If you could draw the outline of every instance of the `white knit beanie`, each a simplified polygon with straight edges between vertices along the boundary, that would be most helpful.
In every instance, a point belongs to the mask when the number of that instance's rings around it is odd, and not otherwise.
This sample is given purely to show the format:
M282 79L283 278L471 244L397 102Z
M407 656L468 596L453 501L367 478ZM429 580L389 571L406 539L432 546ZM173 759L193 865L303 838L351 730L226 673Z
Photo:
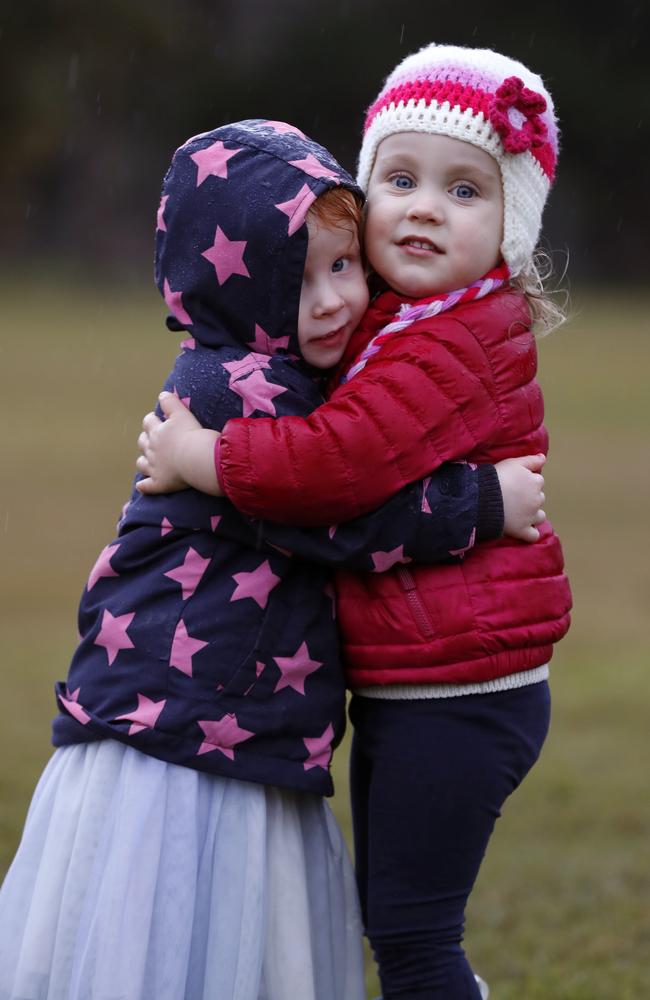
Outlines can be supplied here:
M358 183L366 191L379 143L388 136L400 132L424 132L446 135L472 143L491 154L500 165L504 199L504 234L501 252L512 277L516 276L531 258L540 234L542 212L554 176L558 150L558 131L552 100L540 77L529 70L521 63L491 50L431 44L404 59L388 77L378 97L367 112L358 166Z

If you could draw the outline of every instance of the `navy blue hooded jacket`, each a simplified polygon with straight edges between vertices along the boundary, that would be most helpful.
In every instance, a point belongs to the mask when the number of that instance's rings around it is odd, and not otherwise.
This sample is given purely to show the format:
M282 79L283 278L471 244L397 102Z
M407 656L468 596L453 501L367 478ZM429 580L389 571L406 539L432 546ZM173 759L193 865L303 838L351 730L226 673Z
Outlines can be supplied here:
M453 465L400 493L374 514L330 529L297 529L246 519L228 501L189 490L158 496L131 495L114 540L101 552L82 595L79 612L79 640L66 683L57 684L58 714L52 727L55 746L113 737L163 760L227 776L324 794L333 792L328 763L344 729L344 688L329 568L373 569L372 556L402 547L405 557L432 562L463 546L478 516L479 476L469 465ZM328 152L285 123L248 120L191 138L176 152L164 182L156 236L156 280L171 312L167 326L189 333L164 388L177 393L204 426L219 430L231 417L309 413L322 402L320 378L299 357L297 337L298 308L308 237L305 215L316 197L337 184L358 192L358 188Z

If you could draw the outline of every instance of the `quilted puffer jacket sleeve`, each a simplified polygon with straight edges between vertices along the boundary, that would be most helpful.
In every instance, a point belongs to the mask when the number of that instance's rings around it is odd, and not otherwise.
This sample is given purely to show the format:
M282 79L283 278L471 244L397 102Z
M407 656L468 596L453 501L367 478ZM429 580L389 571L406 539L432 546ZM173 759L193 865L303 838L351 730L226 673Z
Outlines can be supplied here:
M406 484L422 478L445 461L465 458L492 434L499 421L499 406L490 365L479 339L461 322L447 315L436 319L435 338L426 319L389 340L360 373L336 390L328 401L306 418L285 417L277 420L229 421L223 433L220 452L220 473L225 492L239 509L250 515L307 525L334 523L356 517L377 507Z

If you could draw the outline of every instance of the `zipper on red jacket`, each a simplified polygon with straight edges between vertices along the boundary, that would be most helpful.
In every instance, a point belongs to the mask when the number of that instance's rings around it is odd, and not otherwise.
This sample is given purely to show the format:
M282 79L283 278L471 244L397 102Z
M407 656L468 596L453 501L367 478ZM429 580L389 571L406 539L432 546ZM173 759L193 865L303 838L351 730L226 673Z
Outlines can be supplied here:
M410 571L403 566L397 568L397 574L412 612L414 619L422 634L426 639L434 636L435 630L428 611L422 601L418 592L416 583Z

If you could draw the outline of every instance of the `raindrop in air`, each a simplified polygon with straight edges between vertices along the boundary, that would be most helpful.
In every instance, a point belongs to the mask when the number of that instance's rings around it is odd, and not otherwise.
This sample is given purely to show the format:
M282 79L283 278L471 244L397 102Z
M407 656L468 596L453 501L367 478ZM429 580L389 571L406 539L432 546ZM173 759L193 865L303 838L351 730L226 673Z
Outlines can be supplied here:
M80 58L77 52L70 57L68 68L67 90L73 91L77 88L79 64Z

